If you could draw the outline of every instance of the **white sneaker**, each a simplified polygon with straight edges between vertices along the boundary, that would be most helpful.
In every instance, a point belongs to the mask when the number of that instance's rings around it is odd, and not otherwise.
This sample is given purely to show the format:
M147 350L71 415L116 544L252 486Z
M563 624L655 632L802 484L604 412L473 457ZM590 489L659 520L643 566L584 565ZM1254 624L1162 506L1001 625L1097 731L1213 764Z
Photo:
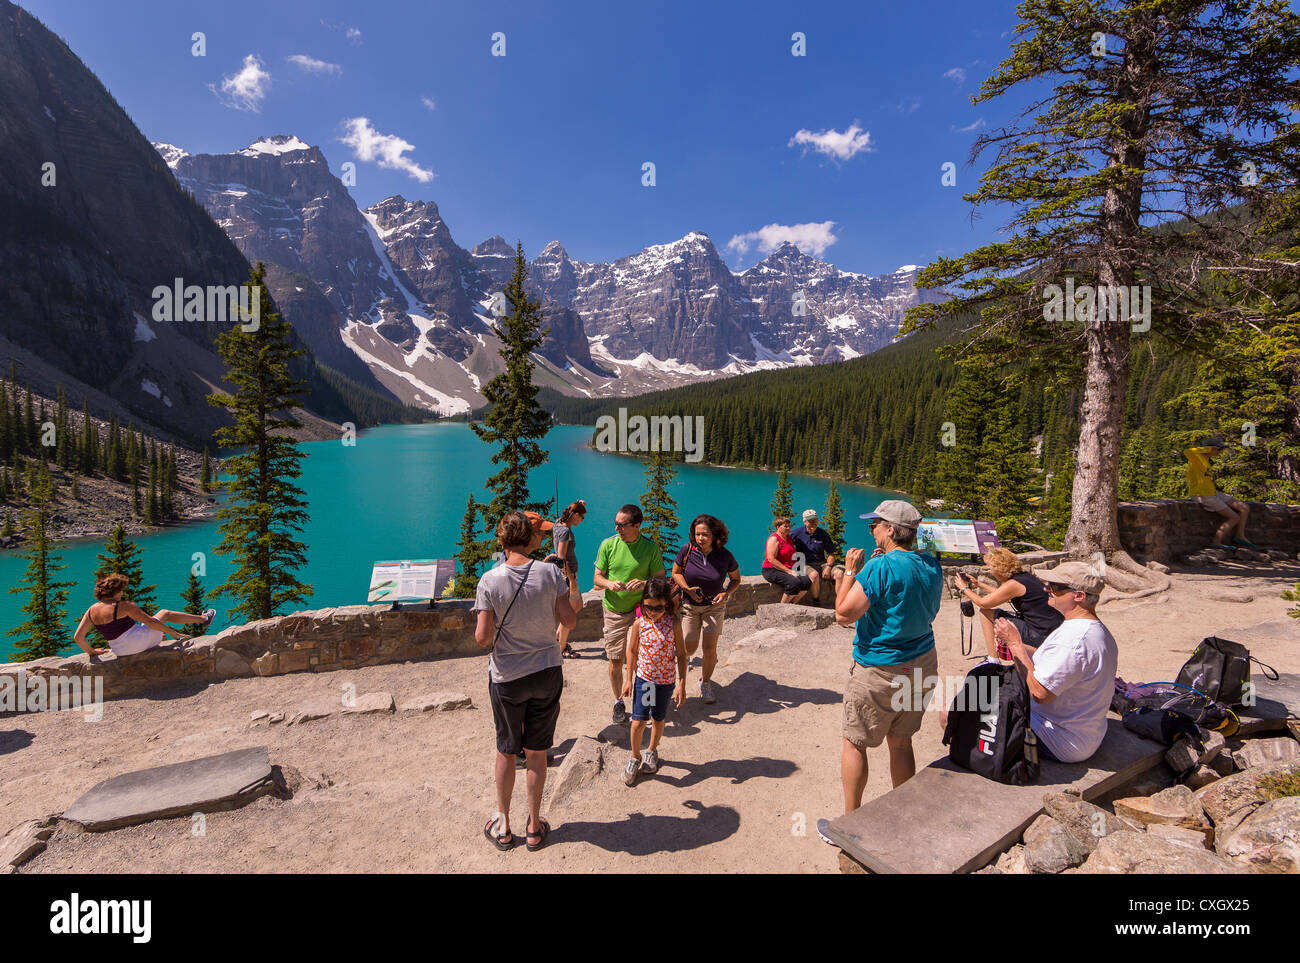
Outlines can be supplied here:
M641 769L648 774L654 774L659 769L660 761L656 750L647 750L644 756Z
M639 761L635 756L629 759L624 771L623 776L623 780L626 786L632 786L636 780L641 765Z
M208 609L203 614L203 624L205 628L211 625L217 613L215 609Z

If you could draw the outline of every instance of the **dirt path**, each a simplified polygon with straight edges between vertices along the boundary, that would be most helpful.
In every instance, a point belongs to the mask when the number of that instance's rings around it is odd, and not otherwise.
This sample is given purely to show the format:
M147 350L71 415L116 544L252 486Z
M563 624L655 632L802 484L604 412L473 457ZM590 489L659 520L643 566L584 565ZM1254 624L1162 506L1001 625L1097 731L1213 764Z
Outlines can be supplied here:
M192 836L190 819L172 819L102 834L55 833L46 852L26 865L23 872L598 872L630 869L670 872L837 872L836 851L817 839L815 819L840 813L839 759L841 696L852 631L834 626L773 646L736 646L757 629L752 617L726 623L718 702L708 707L698 700L698 668L693 668L686 706L670 712L660 774L626 789L618 777L627 749L617 751L610 773L547 814L555 830L546 850L498 853L482 838L481 827L495 807L491 773L493 739L484 658L461 658L331 673L228 681L202 690L109 702L99 723L88 723L76 712L0 719L0 833L24 819L60 812L93 784L120 773L265 743L274 764L300 771L303 781L292 800L261 799L239 811L206 815L206 836ZM1258 656L1283 671L1300 671L1300 623L1285 618L1279 592L1300 577L1294 567L1235 576L1179 574L1173 591L1154 601L1103 606L1102 615L1120 642L1119 674L1132 682L1170 679L1203 635L1243 639ZM439 713L335 717L299 725L249 728L253 710L292 712L308 696L336 695L350 681L359 693L389 690L398 702L438 688L469 693L476 708ZM565 664L566 688L557 737L560 757L579 735L622 734L608 722L611 702L604 659L594 642L578 646L585 658ZM936 621L941 673L963 674L972 662L960 656L957 604L948 600ZM919 766L943 755L937 715L930 713L915 743ZM867 798L889 789L886 756L873 751ZM524 773L518 773L513 816L522 829ZM1210 594L1256 594L1250 603L1213 600ZM1265 635L1241 630L1270 622Z

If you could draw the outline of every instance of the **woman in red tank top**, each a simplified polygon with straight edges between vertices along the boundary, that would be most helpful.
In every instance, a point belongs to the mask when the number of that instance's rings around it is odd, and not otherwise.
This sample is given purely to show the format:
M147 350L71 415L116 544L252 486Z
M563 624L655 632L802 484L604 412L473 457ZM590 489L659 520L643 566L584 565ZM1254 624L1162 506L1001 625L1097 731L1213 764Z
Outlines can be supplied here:
M790 518L778 515L772 521L772 533L767 540L765 556L761 572L766 581L782 588L782 604L799 602L811 587L811 579L797 570L795 564L796 547L790 537Z

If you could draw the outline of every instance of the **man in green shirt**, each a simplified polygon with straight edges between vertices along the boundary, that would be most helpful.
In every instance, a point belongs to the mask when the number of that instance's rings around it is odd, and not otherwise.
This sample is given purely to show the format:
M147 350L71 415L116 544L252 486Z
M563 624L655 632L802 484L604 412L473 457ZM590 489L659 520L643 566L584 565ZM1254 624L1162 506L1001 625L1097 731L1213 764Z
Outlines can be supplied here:
M621 697L624 683L623 673L628 633L636 618L636 612L647 580L656 575L664 575L665 567L661 553L654 542L641 536L642 511L636 504L623 505L617 514L615 525L617 534L604 540L598 548L595 565L594 587L603 589L604 640L609 664L609 677L615 700L612 719L616 725L628 722L626 706Z

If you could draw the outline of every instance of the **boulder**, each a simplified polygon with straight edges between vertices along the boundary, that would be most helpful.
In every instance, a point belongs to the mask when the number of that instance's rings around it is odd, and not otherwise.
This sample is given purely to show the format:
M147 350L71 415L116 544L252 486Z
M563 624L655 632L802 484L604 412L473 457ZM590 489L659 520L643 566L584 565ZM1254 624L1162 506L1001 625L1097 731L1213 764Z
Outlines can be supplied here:
M1300 874L1300 796L1288 796L1269 801L1247 816L1223 842L1220 851L1226 857L1257 872L1272 873Z
M1089 874L1241 874L1247 871L1203 848L1197 848L1150 833L1118 832L1103 838L1097 848L1075 872Z
M1181 738L1166 752L1165 759L1171 769L1180 774L1193 770L1199 766L1206 766L1225 749L1225 739L1221 732L1201 728L1202 748L1198 750L1190 738Z
M1220 774L1208 766L1200 765L1187 776L1184 784L1190 789L1194 791L1210 784L1220 778Z
M756 624L760 629L775 628L821 629L835 624L835 615L833 610L801 605L778 602L760 606L756 610Z
M1186 556L1184 560L1186 564L1195 567L1204 567L1211 564L1214 560L1200 553L1195 553Z
M554 776L547 779L548 805L554 807L559 806L599 778L614 758L617 751L613 745L601 742L586 736L578 736Z
M252 670L248 662L237 653L228 649L218 648L215 652L214 666L216 674L223 676L242 676L251 674Z
M1284 763L1300 762L1300 742L1287 736L1252 739L1246 741L1242 747L1234 752L1234 759L1237 765L1244 770L1256 767Z
M1195 849L1206 850L1211 849L1204 834L1199 832L1165 824L1153 824L1145 830L1150 837L1157 837L1181 845L1188 846Z
M286 725L302 724L309 721L326 718L343 711L344 707L341 699L337 696L318 696L307 699L299 706L298 710L289 716Z
M1207 763L1208 767L1221 777L1230 775L1236 771L1236 767L1233 756L1229 751L1223 750Z
M1265 552L1272 559L1278 561L1288 561L1292 560L1291 554L1285 551L1277 549L1270 549Z
M1185 786L1179 785L1161 791L1150 797L1131 797L1114 801L1116 815L1147 825L1158 824L1171 825L1200 832L1208 838L1213 831L1200 803L1192 791Z
M1026 857L1027 847L1022 844L1017 844L997 858L994 868L1001 874L1027 874L1031 871L1026 866Z
M1044 813L1037 818L1024 833L1024 866L1029 873L1054 874L1078 865L1085 860L1093 847L1089 846L1063 825Z
M1268 777L1280 777L1300 773L1300 762L1257 767L1222 778L1196 792L1197 798L1205 813L1214 824L1216 848L1221 854L1229 836L1253 811L1269 801L1268 793L1260 787L1260 781Z
M13 873L20 866L46 849L46 841L54 831L56 817L50 816L40 820L26 820L13 827L0 841L0 873Z
M1116 815L1075 795L1063 793L1051 793L1044 796L1044 811L1067 830L1090 851L1094 849L1101 838L1114 832L1141 830L1142 824L1128 822Z
M1157 561L1147 561L1146 567L1161 574L1168 574L1170 571L1169 567Z
M390 713L394 711L394 700L392 694L387 692L373 692L356 697L352 705L344 706L342 710L344 714L365 714Z
M736 642L734 646L741 647L750 646L756 648L763 648L780 646L792 641L797 637L797 633L791 629L774 627L755 632Z
M461 708L472 708L472 700L467 694L446 690L440 690L418 696L403 703L398 710L403 712L412 711L419 712L440 711L449 711Z

